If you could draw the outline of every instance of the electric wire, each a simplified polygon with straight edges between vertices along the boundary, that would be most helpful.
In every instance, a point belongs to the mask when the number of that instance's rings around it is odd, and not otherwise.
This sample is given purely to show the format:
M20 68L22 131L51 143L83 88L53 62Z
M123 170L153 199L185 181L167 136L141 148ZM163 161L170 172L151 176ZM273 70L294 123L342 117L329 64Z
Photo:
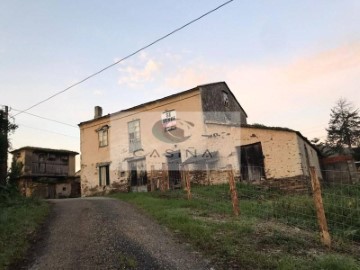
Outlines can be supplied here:
M16 114L15 113L14 117L21 114L26 112L31 109L43 103L48 101L53 98L61 94L90 79L91 78L96 76L110 68L131 57L148 48L170 36L192 24L198 21L208 15L218 10L226 5L235 0L230 0L226 2L207 12L202 15L179 27L167 34L144 46L130 54L115 62L107 66L92 74L77 82L54 94L45 99L38 102L31 106L26 109L22 110Z
M64 136L73 138L78 139L80 139L80 137L76 136L74 136L66 134L53 131L52 131L45 129L38 128L26 125L27 124L18 123L16 124L20 127L31 128L29 129L39 130L39 131L51 133Z
M39 118L45 120L50 121L61 124L69 126L74 128L78 128L78 126L77 126L63 122L56 120L48 118L38 115L24 111L23 112L23 113ZM21 110L16 109L12 107L10 107L12 111L13 110L16 111L21 112ZM16 116L15 114L13 117Z

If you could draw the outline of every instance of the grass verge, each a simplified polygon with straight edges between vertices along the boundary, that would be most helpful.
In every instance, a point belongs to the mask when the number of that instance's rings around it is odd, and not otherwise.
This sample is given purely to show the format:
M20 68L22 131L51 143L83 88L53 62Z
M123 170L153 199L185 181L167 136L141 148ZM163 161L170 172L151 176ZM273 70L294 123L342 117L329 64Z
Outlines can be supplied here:
M123 193L113 194L112 197L129 202L143 209L160 223L168 227L184 241L188 242L212 260L217 269L360 269L360 263L356 259L360 255L350 253L346 254L327 250L320 245L314 231L306 231L292 225L289 226L276 220L272 211L265 217L261 214L267 209L283 211L282 207L275 208L270 199L274 196L278 199L275 193L266 198L258 194L260 199L248 198L256 193L256 190L247 191L242 190L245 199L240 202L241 213L240 217L233 217L227 186L209 186L207 187L196 187L192 189L193 199L189 201L185 197L183 191L177 191L145 193ZM294 196L295 201L299 199Z
M16 195L1 202L0 203L0 269L6 269L18 260L22 259L30 245L29 241L33 238L37 228L42 223L49 212L49 205L45 202L37 199L29 198L25 198Z

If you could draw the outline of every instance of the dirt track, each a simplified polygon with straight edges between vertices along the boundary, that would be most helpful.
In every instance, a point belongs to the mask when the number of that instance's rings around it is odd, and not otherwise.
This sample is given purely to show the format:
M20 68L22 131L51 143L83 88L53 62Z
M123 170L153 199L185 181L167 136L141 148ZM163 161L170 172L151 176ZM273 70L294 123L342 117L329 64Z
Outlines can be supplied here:
M197 253L191 251L189 246L178 242L166 229L158 225L149 218L142 214L131 205L117 200L105 198L82 198L80 199L54 200L50 202L54 204L50 220L41 240L35 244L33 255L35 259L25 268L34 269L143 269L211 269L207 262Z

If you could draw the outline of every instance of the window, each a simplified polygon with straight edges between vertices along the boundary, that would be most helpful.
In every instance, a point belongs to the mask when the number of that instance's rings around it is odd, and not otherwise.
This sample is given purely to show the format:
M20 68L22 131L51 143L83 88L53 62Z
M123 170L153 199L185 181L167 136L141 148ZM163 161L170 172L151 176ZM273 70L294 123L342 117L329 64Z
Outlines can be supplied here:
M52 153L49 153L48 156L48 160L53 161L57 160L56 159L56 155Z
M132 152L136 151L141 149L140 127L140 120L136 120L128 123L129 142L129 151Z
M40 153L39 155L38 153L38 158L39 162L42 162L40 163L45 162L46 154L42 153Z
M109 173L109 165L104 165L106 166L99 166L99 186L106 186L110 184Z
M228 107L229 105L229 101L228 94L227 93L223 91L222 94L223 92L223 103L225 107Z
M98 134L99 143L99 147L103 147L108 145L108 131L109 127L110 126L106 125L97 130Z

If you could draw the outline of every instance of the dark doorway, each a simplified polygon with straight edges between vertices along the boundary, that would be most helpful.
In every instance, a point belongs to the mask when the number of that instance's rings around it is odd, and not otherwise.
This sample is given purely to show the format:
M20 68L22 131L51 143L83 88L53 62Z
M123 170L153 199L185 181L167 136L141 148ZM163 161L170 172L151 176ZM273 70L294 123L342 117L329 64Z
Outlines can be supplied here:
M146 186L147 184L146 162L145 160L146 159L142 159L140 160L130 161L128 162L129 166L130 176L130 183L132 187L139 186Z
M262 147L260 142L252 144L237 147L237 150L240 163L241 172L241 176L242 180L249 181L254 181L258 180L265 179L264 162L264 158L262 150Z
M56 198L56 185L54 184L48 184L48 198L52 199Z
M75 180L71 182L71 192L70 197L80 197L81 195L81 185L79 181Z
M177 152L172 152L171 154L167 155L168 172L169 176L169 185L171 189L180 188L181 188L181 175L180 171L181 157L181 152L179 151L175 151Z
M129 162L130 176L130 180L131 186L137 186L137 169L136 164L135 162L131 162L130 164Z

